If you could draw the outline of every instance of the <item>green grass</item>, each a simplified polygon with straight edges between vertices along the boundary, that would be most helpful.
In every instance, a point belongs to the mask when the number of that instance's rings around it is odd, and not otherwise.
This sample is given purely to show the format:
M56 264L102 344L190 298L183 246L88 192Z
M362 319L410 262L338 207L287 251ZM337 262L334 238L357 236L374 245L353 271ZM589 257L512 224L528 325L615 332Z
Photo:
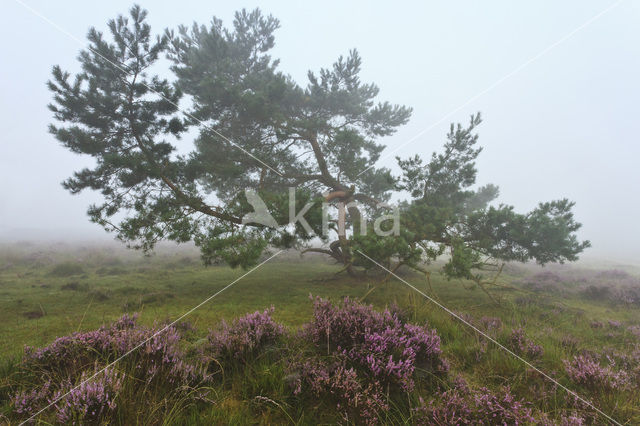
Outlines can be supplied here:
M5 389L25 346L43 346L57 337L81 330L90 330L117 319L125 312L139 312L139 323L146 324L177 318L245 273L222 266L202 267L193 253L171 252L151 259L135 256L131 259L99 249L84 251L61 250L35 256L33 248L13 249L0 251L0 384ZM509 385L516 395L529 401L545 412L553 413L568 407L561 390L552 403L539 397L540 392L550 389L550 384L511 356L480 338L471 330L396 279L380 285L380 276L358 279L334 275L339 268L318 258L302 261L293 255L275 259L249 274L187 318L197 330L196 341L223 320L275 305L275 319L292 328L310 320L312 309L309 293L338 300L346 296L360 298L381 308L394 302L408 309L413 321L428 321L442 338L443 353L452 364L452 375L461 374L473 385L492 387ZM640 397L627 391L601 395L577 388L564 377L562 360L570 358L581 350L601 350L606 347L628 352L638 342L625 329L627 325L640 324L638 310L572 296L546 296L513 289L494 289L503 302L498 306L480 290L458 281L448 281L435 272L431 279L434 292L442 303L451 309L474 317L493 316L501 318L506 327L496 337L504 343L511 328L522 325L530 338L545 348L544 357L533 362L541 369L558 375L560 381L595 401L603 411L622 421L640 423ZM163 406L160 417L168 424L205 424L290 423L311 424L319 422L318 411L312 413L290 403L283 365L271 363L268 357L247 370L231 373L227 386L215 390L219 401L210 405L195 404L187 399L172 402L170 407ZM619 320L625 325L622 331L590 328L592 320ZM422 275L406 273L405 279L428 294L429 290ZM560 343L567 334L576 339L576 347L565 347ZM517 268L502 276L503 283L510 283L519 272ZM7 403L0 390L0 400L7 414ZM131 413L129 420L145 412ZM326 422L336 420L328 412ZM132 422L144 423L141 416Z

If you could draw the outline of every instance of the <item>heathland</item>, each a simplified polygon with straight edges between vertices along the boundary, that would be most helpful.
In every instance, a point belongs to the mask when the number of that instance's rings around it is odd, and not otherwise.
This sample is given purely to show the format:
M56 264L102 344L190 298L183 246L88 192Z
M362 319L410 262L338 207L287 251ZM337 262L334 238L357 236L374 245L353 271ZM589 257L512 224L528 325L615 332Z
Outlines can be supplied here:
M470 281L447 280L433 263L428 283L425 275L399 270L401 278L444 305L482 332L483 336L399 280L381 273L355 278L339 273L340 268L321 257L284 253L250 272L221 265L203 266L195 250L161 248L152 258L111 246L24 244L4 244L0 249L0 421L17 425L51 404L35 417L44 424L60 422L135 424L363 424L448 424L467 421L474 423L603 424L610 418L624 424L640 424L640 280L636 266L588 263L541 267L509 263L488 295ZM173 321L242 276L236 283L167 329ZM131 350L129 354L102 372L103 368ZM487 335L514 353L499 348ZM562 388L573 390L583 401ZM535 370L549 374L553 382Z

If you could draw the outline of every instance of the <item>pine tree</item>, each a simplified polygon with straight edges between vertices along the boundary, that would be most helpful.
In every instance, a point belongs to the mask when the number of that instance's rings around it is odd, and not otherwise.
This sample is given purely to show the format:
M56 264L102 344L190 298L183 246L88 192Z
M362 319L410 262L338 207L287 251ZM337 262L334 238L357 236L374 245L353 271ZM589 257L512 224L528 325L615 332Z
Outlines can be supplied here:
M377 101L379 87L360 81L361 59L355 49L318 73L309 72L304 88L278 68L279 62L270 56L279 22L257 10L237 12L231 29L214 17L210 26L195 25L153 36L144 10L135 5L127 16L108 21L108 37L93 28L88 32L89 47L79 54L82 71L74 76L55 66L49 86L54 98L50 107L58 124L49 129L68 150L92 156L97 165L77 172L63 184L72 194L88 189L101 192L103 203L89 207L89 218L137 249L152 250L158 241L196 242L206 263L221 262L245 268L255 264L268 247L294 248L325 253L344 265L349 272L375 266L361 252L392 268L405 265L421 270L423 263L446 253L450 255L444 271L450 276L482 280L478 272L508 260L548 262L572 261L590 243L578 241L574 233L580 227L571 214L573 204L567 200L544 203L528 214L517 214L511 206L489 206L499 193L493 184L473 190L476 180L475 160L480 152L474 130L481 118L473 115L469 127L452 126L442 154L434 154L426 165L419 156L398 161L404 174L394 177L389 169L375 166L384 147L379 140L410 120L411 108ZM385 204L394 192L411 196L399 206L400 225L398 235L385 236L373 233L372 223L389 212ZM259 195L280 227L242 221L253 208L245 197L247 188ZM329 236L322 233L322 201L347 204L345 233L332 221ZM299 222L289 225L289 190L295 188L295 212L312 203L304 217L310 228ZM183 137L194 144L188 155L177 152ZM321 238L325 247L309 247L314 238Z

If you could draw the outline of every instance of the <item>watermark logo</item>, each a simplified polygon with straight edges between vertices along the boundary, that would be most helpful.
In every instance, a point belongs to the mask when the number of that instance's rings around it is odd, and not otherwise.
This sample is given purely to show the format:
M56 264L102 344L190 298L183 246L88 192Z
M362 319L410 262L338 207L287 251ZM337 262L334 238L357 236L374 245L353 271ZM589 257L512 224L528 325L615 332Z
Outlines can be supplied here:
M308 234L313 235L317 234L306 220L305 216L314 205L312 202L306 203L300 210L296 212L296 192L294 187L290 187L288 200L289 220L287 224L278 224L264 201L256 191L249 188L245 189L245 195L248 203L253 207L253 211L244 215L242 219L242 224L256 223L273 228L299 223ZM336 200L322 202L322 236L329 236L329 221L337 221L338 235L346 237L347 229L347 215L351 209L357 209L359 218L359 227L353 229L353 234L366 235L370 228L368 218L362 214L362 205L353 200L347 202ZM380 202L376 204L377 209L384 210L391 213L380 214L373 219L373 234L380 236L396 236L400 234L400 216L399 207ZM332 209L337 211L337 219L332 219ZM325 199L330 199L329 194L324 194Z

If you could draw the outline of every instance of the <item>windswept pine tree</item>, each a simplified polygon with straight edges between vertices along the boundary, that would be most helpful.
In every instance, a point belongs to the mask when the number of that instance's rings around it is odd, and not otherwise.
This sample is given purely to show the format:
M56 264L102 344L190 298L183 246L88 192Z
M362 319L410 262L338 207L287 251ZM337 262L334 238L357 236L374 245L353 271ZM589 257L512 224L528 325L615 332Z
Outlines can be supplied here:
M580 225L574 219L570 200L542 203L530 213L520 214L509 205L491 205L499 194L496 185L477 186L475 161L481 151L475 131L481 115L474 115L467 126L452 125L442 151L426 161L419 156L398 160L402 176L394 176L388 168L375 166L384 147L379 140L410 120L411 108L377 100L378 86L360 81L361 59L355 49L328 68L308 73L308 81L303 86L279 69L279 62L270 56L279 22L257 10L237 12L231 29L215 17L209 26L195 25L153 36L144 11L136 5L127 16L109 21L106 35L93 28L88 33L89 46L78 56L82 71L73 76L56 65L49 86L54 98L50 107L57 123L49 129L67 149L93 157L96 166L75 172L63 185L73 194L88 189L101 192L103 203L89 207L89 218L134 247L150 251L159 240L194 241L200 248L205 262L225 262L232 266L250 267L270 247L296 248L330 255L349 272L375 267L361 252L392 269L404 265L422 270L425 263L447 254L446 275L482 281L481 270L498 270L501 262L535 260L539 263L573 261L590 244L575 237ZM407 197L398 207L399 224L393 236L373 232L373 223L389 213L387 202L394 192ZM258 194L279 226L242 221L254 208L247 202L246 189ZM347 205L345 232L332 220L329 234L322 233L322 202ZM290 225L290 191L294 187L296 213L312 202L302 220ZM321 238L324 247L309 246L314 238ZM185 143L193 150L184 154Z

